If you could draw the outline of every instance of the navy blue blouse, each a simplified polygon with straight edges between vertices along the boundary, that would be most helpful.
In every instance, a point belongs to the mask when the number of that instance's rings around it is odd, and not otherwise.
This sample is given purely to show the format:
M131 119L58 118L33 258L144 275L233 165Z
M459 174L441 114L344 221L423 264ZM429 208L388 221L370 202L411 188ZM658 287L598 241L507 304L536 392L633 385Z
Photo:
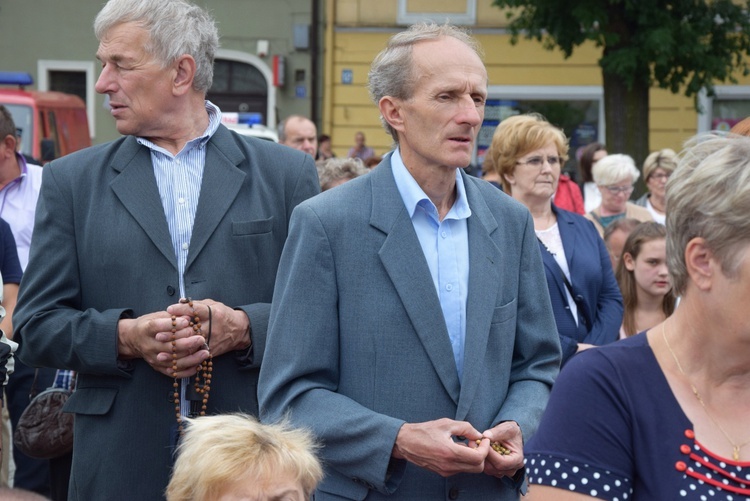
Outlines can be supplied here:
M557 379L538 431L525 447L526 465L529 483L552 486L611 501L634 500L750 500L750 462L739 462L718 456L703 447L693 431L693 426L677 402L643 332L642 333L616 343L582 352L571 359Z

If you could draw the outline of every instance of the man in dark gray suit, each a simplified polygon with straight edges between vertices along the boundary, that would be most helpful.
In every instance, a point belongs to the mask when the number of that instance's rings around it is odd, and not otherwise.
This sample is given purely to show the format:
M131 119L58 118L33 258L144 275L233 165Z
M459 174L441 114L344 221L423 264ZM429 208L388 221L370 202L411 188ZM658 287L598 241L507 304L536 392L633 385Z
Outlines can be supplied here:
M470 164L475 138L483 120L488 78L474 39L452 26L418 25L393 37L371 66L369 85L385 126L398 145L372 172L300 204L294 211L274 293L266 354L258 388L262 419L274 421L287 413L294 424L308 427L321 438L326 475L315 494L315 500L369 499L433 500L442 499L501 500L518 499L523 477L523 441L535 431L560 363L560 348L533 224L528 210L484 181L466 175L461 168Z
M69 499L162 499L169 475L178 422L183 416L202 413L205 378L196 389L192 378L203 361L213 357L206 413L237 412L257 413L256 386L276 272L293 207L320 190L312 157L266 141L236 135L220 124L220 110L204 98L211 84L218 35L215 24L205 11L183 0L110 0L94 21L102 70L95 90L106 95L122 139L67 156L45 167L30 258L14 319L22 359L29 364L78 370L77 388L66 408L75 414L75 441ZM189 326L188 319L197 316L199 325ZM179 302L180 297L192 297L192 304Z

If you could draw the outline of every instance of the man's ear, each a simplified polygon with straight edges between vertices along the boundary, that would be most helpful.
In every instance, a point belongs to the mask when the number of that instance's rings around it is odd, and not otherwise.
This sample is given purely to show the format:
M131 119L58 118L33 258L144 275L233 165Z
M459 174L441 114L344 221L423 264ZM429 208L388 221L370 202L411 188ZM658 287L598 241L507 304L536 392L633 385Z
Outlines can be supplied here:
M178 58L173 67L175 72L173 83L173 90L176 95L184 95L192 89L194 79L196 70L196 63L192 56L185 54Z
M403 118L401 101L390 96L385 96L379 100L378 104L381 115L390 126L397 131L403 132Z
M4 154L9 157L11 156L15 157L15 153L17 145L16 137L12 134L7 134L2 140L2 144L5 148Z

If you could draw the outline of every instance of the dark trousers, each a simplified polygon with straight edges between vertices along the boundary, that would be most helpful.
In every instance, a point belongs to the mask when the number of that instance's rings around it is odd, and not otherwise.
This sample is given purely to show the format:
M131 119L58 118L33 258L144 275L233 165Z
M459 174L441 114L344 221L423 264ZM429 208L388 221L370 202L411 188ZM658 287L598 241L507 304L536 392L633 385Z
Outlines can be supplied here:
M48 460L41 460L30 458L14 447L13 456L16 468L13 483L14 487L20 488L35 492L47 497L50 497L50 473ZM10 376L5 390L11 423L14 428L20 416L30 401L29 396L35 374L35 369L27 366L16 357L14 373ZM56 370L44 368L39 370L36 386L37 394L53 384Z
M50 471L50 484L51 488L50 499L53 501L67 501L68 497L68 492L72 463L72 452L56 458L49 459Z

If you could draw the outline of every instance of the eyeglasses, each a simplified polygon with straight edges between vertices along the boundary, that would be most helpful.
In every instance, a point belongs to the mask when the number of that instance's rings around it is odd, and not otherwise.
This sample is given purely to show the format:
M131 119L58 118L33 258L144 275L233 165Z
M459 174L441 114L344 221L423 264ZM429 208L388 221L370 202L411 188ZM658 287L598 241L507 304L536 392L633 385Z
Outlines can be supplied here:
M536 156L528 159L524 161L517 161L516 164L523 165L529 165L536 168L540 168L544 165L545 158L541 156ZM550 166L554 167L561 164L561 157L557 156L547 156L546 159Z
M671 173L654 173L649 176L649 179L655 179L661 181L669 179Z
M612 195L617 195L621 193L628 195L632 193L635 187L631 186L607 186L603 187Z

